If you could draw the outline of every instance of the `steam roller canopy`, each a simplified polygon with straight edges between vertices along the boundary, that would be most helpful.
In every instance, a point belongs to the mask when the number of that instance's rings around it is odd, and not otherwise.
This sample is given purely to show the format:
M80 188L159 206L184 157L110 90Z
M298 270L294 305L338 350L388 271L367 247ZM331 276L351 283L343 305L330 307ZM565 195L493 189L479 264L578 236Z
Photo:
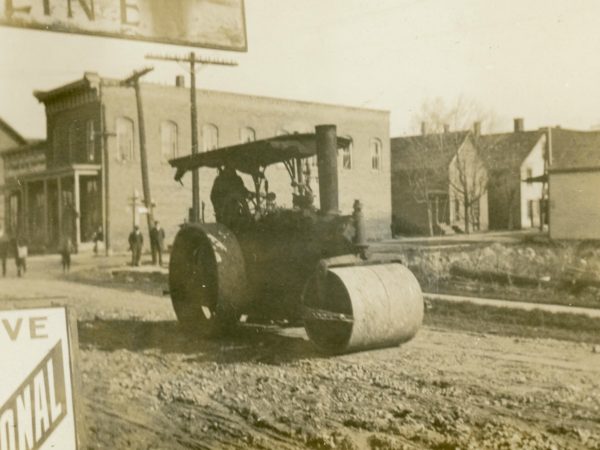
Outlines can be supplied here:
M303 301L305 309L305 326L308 336L315 345L324 352L337 354L369 349L396 346L414 337L423 320L424 308L422 291L416 278L406 267L398 263L380 264L329 268L325 274L318 274L310 278L305 287L303 295Z
M192 224L183 227L176 236L171 254L169 269L169 288L174 309L179 321L188 330L212 333L221 331L237 323L242 310L246 307L247 297L246 276L243 256L235 235L222 224Z

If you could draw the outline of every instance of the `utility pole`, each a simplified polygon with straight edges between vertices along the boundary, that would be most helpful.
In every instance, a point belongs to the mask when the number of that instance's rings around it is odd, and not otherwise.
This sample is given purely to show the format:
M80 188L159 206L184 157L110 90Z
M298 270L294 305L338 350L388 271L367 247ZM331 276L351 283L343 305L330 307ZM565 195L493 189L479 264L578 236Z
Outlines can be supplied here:
M139 140L140 148L140 157L143 193L144 197L143 201L147 211L148 232L150 233L153 225L153 219L152 200L151 196L148 169L145 134L145 130L141 92L139 79L154 69L151 67L138 71L134 71L132 75L120 83L124 86L133 87L135 91L138 119Z
M103 86L101 81L99 89L100 119L100 132L95 133L96 137L100 137L102 145L101 154L102 179L103 197L102 206L104 242L105 250L105 255L109 256L111 252L110 219L110 198L109 175L109 166L110 164L108 150L108 138L111 137L116 136L116 133L111 133L107 131L106 124L106 120L105 107L103 103L103 99L102 92Z
M237 62L206 58L197 56L193 51L187 56L182 57L174 56L146 55L147 59L189 63L190 67L190 93L191 115L191 127L192 155L198 154L198 122L197 118L198 114L197 108L196 87L196 65L212 65L237 66ZM196 222L200 222L200 206L199 183L199 170L195 168L192 172L192 221Z

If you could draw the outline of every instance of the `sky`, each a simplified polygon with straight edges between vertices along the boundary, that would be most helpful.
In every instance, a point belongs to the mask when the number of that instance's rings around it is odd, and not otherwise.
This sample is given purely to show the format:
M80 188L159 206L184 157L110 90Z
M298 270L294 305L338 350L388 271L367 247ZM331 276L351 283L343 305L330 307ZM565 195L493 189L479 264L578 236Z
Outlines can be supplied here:
M244 53L209 50L115 39L0 27L0 116L26 137L45 138L45 116L43 107L32 95L33 90L46 90L81 78L84 71L94 71L104 76L122 78L139 68L153 65L155 69L145 80L173 84L176 75L186 73L185 66L174 63L145 60L148 53L181 54L195 50L198 54L235 60L238 67L205 66L199 73L198 86L202 88L389 110L391 114L391 136L415 133L415 118L425 102L440 98L449 103L463 97L496 115L496 131L510 131L514 117L523 117L526 129L560 125L566 128L589 129L600 125L600 1L595 0L312 0L246 0L248 51Z

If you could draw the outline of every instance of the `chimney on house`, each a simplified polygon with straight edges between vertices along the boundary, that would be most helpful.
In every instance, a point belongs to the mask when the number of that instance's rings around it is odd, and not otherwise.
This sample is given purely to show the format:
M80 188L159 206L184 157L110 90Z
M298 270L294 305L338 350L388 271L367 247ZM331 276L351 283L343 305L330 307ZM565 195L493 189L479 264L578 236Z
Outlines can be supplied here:
M450 132L450 126L448 124L444 124L443 126L443 130L444 134L446 134Z
M524 131L524 119L522 118L515 118L514 121L514 132L520 132Z
M421 122L421 135L424 136L427 134L427 125L425 121Z
M176 87L182 88L185 87L185 77L182 75L177 75L175 79L175 83Z
M481 134L481 122L479 121L477 121L473 123L473 133L475 137L479 137Z

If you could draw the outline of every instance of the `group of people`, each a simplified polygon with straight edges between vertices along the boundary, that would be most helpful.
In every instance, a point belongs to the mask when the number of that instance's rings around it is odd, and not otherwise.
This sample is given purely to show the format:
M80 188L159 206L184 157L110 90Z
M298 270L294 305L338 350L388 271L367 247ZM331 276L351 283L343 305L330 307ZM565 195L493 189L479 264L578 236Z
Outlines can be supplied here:
M152 264L162 266L163 263L162 256L164 249L165 232L158 221L155 221L153 226L150 231L150 242L152 258ZM129 248L132 254L131 266L140 266L144 240L143 236L138 225L134 225L134 227L128 238Z
M20 277L25 274L27 267L27 252L28 254L27 244L23 238L18 235L12 238L5 233L1 226L0 228L0 259L2 267L2 276L5 277L7 273L7 262L10 252L14 257L17 270L17 275Z

